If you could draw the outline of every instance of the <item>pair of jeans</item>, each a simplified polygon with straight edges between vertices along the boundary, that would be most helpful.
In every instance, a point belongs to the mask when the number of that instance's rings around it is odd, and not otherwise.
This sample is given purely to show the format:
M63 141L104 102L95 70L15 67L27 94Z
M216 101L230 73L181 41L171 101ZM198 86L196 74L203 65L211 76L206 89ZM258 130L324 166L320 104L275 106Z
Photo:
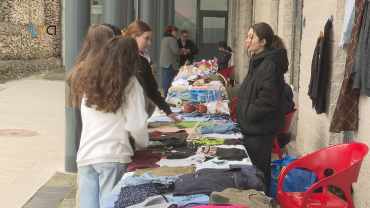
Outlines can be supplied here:
M211 126L204 126L200 127L200 130L202 134L210 134L214 133L225 134L231 134L235 133L240 132L240 128L239 128L237 123L225 123L227 124L217 125L218 124Z
M274 140L276 135L276 131L275 133L272 133L260 135L245 135L245 147L252 163L255 166L262 172L264 173L264 176L267 182L266 181L267 192L265 192L265 193L268 197L269 193L271 178L271 153L273 146Z
M103 208L107 200L109 195L112 190L120 180L124 174L126 168L128 164L113 162L109 163L102 163L90 165L79 167L79 180L80 202L82 208Z
M175 180L179 178L179 176L170 176L166 177L162 176L158 177L154 176L150 170L149 172L145 173L142 175L138 175L130 176L124 179L124 183L131 186L134 185L139 185L147 183L156 183L166 185L170 185L170 184L174 183Z
M163 68L164 75L163 86L164 94L164 98L166 98L168 93L168 90L171 86L172 81L176 75L178 71L173 69L172 65L170 65L169 68Z
M208 196L204 194L195 194L197 195L180 196L168 197L166 198L170 201L168 202L176 202L182 207L192 207L200 205L207 205L209 201L209 196Z

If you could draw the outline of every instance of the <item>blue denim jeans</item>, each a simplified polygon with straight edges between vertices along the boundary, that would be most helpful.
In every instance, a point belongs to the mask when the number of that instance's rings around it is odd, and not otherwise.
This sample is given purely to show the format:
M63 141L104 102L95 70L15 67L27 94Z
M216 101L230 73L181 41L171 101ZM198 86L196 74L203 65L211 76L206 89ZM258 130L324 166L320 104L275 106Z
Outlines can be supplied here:
M168 90L171 86L172 81L177 73L178 71L173 69L172 65L170 65L169 68L163 68L164 75L163 86L164 94L164 98L166 98L168 93Z
M200 130L202 134L210 134L214 133L225 134L233 134L239 132L240 132L240 128L239 128L237 123L227 123L225 124L220 125L204 126L200 127Z
M192 207L200 205L207 205L209 201L209 196L202 194L198 194L196 195L180 196L168 197L166 198L170 201L168 202L178 202L178 204L182 207Z
M174 183L175 180L179 178L179 176L160 177L157 177L153 176L152 172L150 171L146 173L145 173L142 175L136 175L128 177L124 179L124 183L127 185L138 185L148 183L157 183L165 185L168 185Z
M111 163L102 163L79 167L79 184L80 198L81 208L103 208L108 198L109 194L118 182L122 177L128 164L125 164L113 162Z

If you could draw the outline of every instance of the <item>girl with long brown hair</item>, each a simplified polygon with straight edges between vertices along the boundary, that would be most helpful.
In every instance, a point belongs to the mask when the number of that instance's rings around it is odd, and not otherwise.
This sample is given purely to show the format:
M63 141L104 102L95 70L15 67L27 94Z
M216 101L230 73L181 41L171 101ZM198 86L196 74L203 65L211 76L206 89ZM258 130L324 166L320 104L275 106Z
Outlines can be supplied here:
M146 148L149 142L146 124L147 116L145 109L145 104L143 90L136 77L139 69L140 59L137 43L131 38L119 36L114 38L107 43L103 49L94 59L84 64L82 72L78 80L77 88L79 93L83 94L81 109L82 121L84 126L82 131L80 147L77 156L77 163L79 171L79 183L81 207L86 207L93 208L104 207L110 192L122 177L129 162L130 164L133 153L128 137L129 133L134 140L136 148Z
M151 67L148 61L145 57L145 51L147 47L151 45L152 30L149 25L142 21L136 20L129 25L127 29L122 30L122 35L131 37L131 38L135 39L138 45L139 52L141 56L141 61L140 74L142 78L145 85L144 88L146 88L146 94L148 98L147 105L149 105L149 99L153 101L159 108L159 109L163 110L170 119L177 122L181 122L171 110L158 90L158 85L152 73ZM150 106L147 107L150 108Z
M109 28L105 26L101 25L94 25L89 28L82 49L76 61L75 65L67 76L66 81L70 88L68 94L67 98L67 102L69 106L75 108L75 119L76 123L75 134L75 143L76 151L78 151L82 129L81 113L79 108L81 101L82 97L77 94L77 88L78 78L81 72L83 66L86 60L92 60L108 41L109 40L114 37L113 31Z
M271 173L271 152L276 133L284 128L285 122L285 101L284 74L288 69L287 51L282 40L279 36L275 35L271 27L266 23L262 22L253 25L248 32L248 37L245 42L247 50L253 53L250 61L248 73L240 88L236 105L236 122L240 124L242 132L245 136L245 147L252 162L257 168L263 172L267 182L267 196L269 192Z

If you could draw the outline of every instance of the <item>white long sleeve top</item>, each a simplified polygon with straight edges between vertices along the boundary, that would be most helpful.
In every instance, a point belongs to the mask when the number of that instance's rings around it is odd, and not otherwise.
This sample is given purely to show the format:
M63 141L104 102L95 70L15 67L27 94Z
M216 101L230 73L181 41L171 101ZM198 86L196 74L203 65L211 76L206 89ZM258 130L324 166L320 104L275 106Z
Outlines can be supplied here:
M77 156L77 163L78 167L101 163L113 162L126 163L131 162L131 157L133 154L133 150L130 145L128 138L130 132L131 136L135 139L135 146L138 148L147 148L149 141L147 126L147 114L145 110L145 104L143 90L136 77L132 77L129 85L126 89L126 103L121 106L115 114L111 113L104 113L101 111L97 111L94 107L90 108L85 105L85 98L82 99L81 112L83 127L79 150Z

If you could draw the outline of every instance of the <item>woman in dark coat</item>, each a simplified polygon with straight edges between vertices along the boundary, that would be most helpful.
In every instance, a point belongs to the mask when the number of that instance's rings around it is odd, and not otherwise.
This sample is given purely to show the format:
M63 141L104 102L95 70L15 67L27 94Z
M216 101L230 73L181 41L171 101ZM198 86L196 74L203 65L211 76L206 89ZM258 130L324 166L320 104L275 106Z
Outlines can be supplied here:
M282 39L276 35L268 24L263 22L253 25L248 32L248 37L245 42L248 51L253 53L252 57L250 61L248 73L240 88L236 105L236 121L240 124L242 132L245 137L245 146L252 163L260 170L264 173L267 182L266 187L270 188L271 166L271 151L276 133L284 128L285 122L285 103L284 74L288 69L288 64L287 53Z

